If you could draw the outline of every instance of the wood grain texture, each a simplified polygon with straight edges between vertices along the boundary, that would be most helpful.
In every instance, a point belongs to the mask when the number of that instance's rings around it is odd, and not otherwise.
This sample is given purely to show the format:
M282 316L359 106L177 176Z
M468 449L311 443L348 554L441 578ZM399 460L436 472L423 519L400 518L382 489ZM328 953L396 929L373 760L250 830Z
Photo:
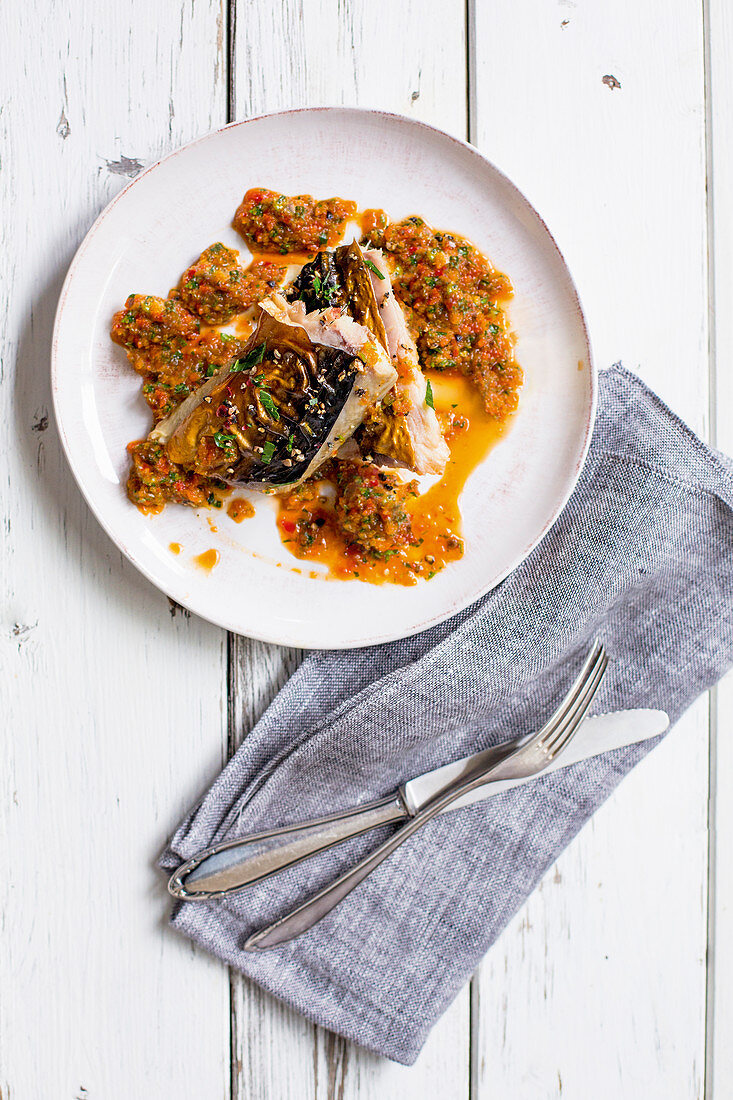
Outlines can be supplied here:
M715 380L715 401L711 403L711 426L715 444L729 455L733 454L733 290L733 252L731 248L731 228L733 224L733 91L729 80L733 58L733 10L725 0L711 0L705 5L708 71L707 93L709 222L711 246L709 256L711 339L710 348ZM708 992L706 1100L725 1100L733 1094L733 1049L729 1040L733 1013L733 801L730 796L733 773L733 674L727 675L714 694L713 727L711 731L711 790L709 823L711 834L709 906Z
M233 79L235 92L234 109L236 119L289 108L331 105L358 106L395 112L426 121L465 139L467 130L466 32L464 0L401 0L400 4L382 0L286 0L274 5L264 0L239 1L236 6Z
M287 0L277 5L257 0L236 5L234 52L234 110L237 118L288 108L332 104L380 108L412 116L466 137L467 116L465 12L463 1L386 3ZM445 1097L468 1097L469 1064L469 993L466 989L434 1032L416 1066L409 1070L375 1057L307 1023L238 976L233 976L233 1098L282 1096L348 1100L400 1096L405 1100L431 1094L439 1080ZM236 639L234 646L234 678L233 729L238 737L258 715L297 662L297 653ZM283 1068L282 1051L288 1050L288 1065Z
M733 1011L733 813L727 787L733 770L733 679L717 690L711 728L705 698L629 778L553 868L436 1029L412 1070L385 1062L317 1028L167 930L165 892L153 862L162 839L239 743L301 659L298 652L226 635L178 609L140 577L104 536L72 483L53 424L48 379L49 342L56 301L72 253L99 210L136 173L172 148L227 120L287 107L349 103L408 114L474 140L537 204L570 262L586 307L600 367L623 358L696 428L733 453L733 261L729 242L733 215L733 17L726 0L609 6L535 0L279 0L199 0L160 7L133 0L113 6L12 1L0 8L0 33L6 45L0 101L0 400L5 431L0 438L0 715L0 1099L159 1097L245 1100L468 1100L593 1099L725 1100L733 1094L733 1056L728 1038ZM708 80L705 100L703 16L707 27ZM164 689L152 685L151 669L163 670Z
M49 398L49 346L57 295L73 252L98 212L143 165L224 119L226 90L222 48L222 13L218 0L164 9L137 0L105 8L83 0L70 6L13 2L0 9L0 33L6 46L2 77L2 247L0 254L2 377L0 584L2 588L0 713L4 717L0 759L0 998L0 1095L6 1099L93 1097L120 1100L143 1096L222 1097L228 1085L228 980L221 966L169 932L165 923L167 900L155 860L166 834L221 765L225 754L226 645L224 633L173 608L112 546L82 501L60 449Z
M622 358L704 434L709 425L703 47L701 8L677 1L660 20L654 6L624 1L612 6L548 5L538 0L490 4L479 0L476 10L476 135L479 146L523 188L547 220L579 284L600 368ZM699 1096L703 1085L704 1053L707 837L706 833L708 706L703 698L667 740L624 784L560 860L484 962L480 981L478 1099L509 1096L514 1100L562 1095L565 1100L613 1100L626 1095L672 1100Z

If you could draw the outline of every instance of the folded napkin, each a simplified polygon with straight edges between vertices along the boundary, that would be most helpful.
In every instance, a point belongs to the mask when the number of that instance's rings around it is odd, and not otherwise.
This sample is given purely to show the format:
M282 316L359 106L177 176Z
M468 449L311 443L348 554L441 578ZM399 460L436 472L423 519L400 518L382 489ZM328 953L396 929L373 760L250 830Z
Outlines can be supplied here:
M539 726L564 694L596 635L604 641L612 660L593 710L663 707L674 720L733 663L733 462L708 448L636 377L617 366L601 375L599 411L588 460L567 508L540 545L499 587L451 620L407 640L349 652L316 652L307 657L201 802L178 828L160 862L166 871L218 841L334 811L384 795L411 776ZM497 936L568 842L650 746L644 744L615 751L432 821L386 861L321 923L294 941L259 954L242 951L246 937L315 892L389 834L385 829L361 836L224 901L177 903L171 923L181 931L319 1024L401 1063L412 1064L433 1027Z

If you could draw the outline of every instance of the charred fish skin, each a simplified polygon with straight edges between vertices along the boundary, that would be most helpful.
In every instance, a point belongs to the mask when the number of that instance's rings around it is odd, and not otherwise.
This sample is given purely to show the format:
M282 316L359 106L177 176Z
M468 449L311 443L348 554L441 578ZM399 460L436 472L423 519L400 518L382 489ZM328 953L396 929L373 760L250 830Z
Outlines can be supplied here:
M301 327L282 324L263 311L245 354L212 386L201 387L206 391L181 422L175 424L165 444L169 459L232 484L276 489L288 487L303 479L326 442L351 394L362 363L350 352L311 341Z
M286 299L291 302L297 300L303 301L307 312L327 309L332 306L344 307L346 303L338 269L335 262L333 251L324 250L318 253L313 260L303 265L297 277L283 292Z
M388 342L370 272L359 244L355 241L331 251L320 251L313 260L303 266L298 276L287 290L285 296L288 301L302 300L308 312L336 307L345 311L358 323L364 325L387 351Z

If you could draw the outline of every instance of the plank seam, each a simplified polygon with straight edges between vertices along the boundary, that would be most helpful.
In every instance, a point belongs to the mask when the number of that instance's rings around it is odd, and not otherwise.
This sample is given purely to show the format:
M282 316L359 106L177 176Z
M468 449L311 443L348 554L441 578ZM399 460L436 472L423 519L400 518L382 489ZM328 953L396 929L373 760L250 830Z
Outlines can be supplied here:
M717 806L717 782L718 690L714 686L709 693L708 726L708 752L706 950L703 1093L705 1100L712 1100L714 1085L716 887L716 867L717 845L716 828ZM717 446L717 351L715 305L715 228L712 78L711 23L710 0L701 0L703 44L705 161L707 334L708 372L708 438L712 446Z
M227 0L226 9L226 74L228 95L227 96L227 124L235 121L236 113L236 0Z
M467 116L466 121L467 141L472 144L476 144L477 128L477 82L476 75L477 71L476 44L476 0L466 0L465 15L466 61L466 90L467 102L466 106Z
M469 1047L468 1100L479 1100L480 1090L480 1057L479 1052L480 1016L480 990L477 971L471 978L469 989L469 1025L468 1029Z

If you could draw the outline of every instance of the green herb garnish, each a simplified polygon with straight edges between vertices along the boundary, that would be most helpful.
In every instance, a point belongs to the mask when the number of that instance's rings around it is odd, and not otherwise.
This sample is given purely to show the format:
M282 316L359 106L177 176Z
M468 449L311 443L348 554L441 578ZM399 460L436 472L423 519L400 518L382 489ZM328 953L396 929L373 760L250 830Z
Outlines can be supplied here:
M426 403L430 408L434 409L434 403L433 392L431 384L430 379L426 379Z
M184 383L178 383L174 389L174 393L182 393L189 394L189 387Z
M383 280L385 276L381 273L377 266L368 258L364 257L364 262L369 269L381 280Z
M274 455L276 449L274 442L269 440L264 443L261 459L262 463L266 465L269 465Z
M261 387L258 392L260 399L262 405L266 411L274 420L279 421L280 417L277 407L271 396L267 390Z
M228 445L235 442L235 437L228 433L221 431L217 431L213 437L217 446L223 449L227 449Z
M205 372L205 377L210 378L216 373L217 369L214 365L208 365Z
M263 342L234 363L230 368L232 372L240 372L249 370L259 364L264 357L267 345Z

